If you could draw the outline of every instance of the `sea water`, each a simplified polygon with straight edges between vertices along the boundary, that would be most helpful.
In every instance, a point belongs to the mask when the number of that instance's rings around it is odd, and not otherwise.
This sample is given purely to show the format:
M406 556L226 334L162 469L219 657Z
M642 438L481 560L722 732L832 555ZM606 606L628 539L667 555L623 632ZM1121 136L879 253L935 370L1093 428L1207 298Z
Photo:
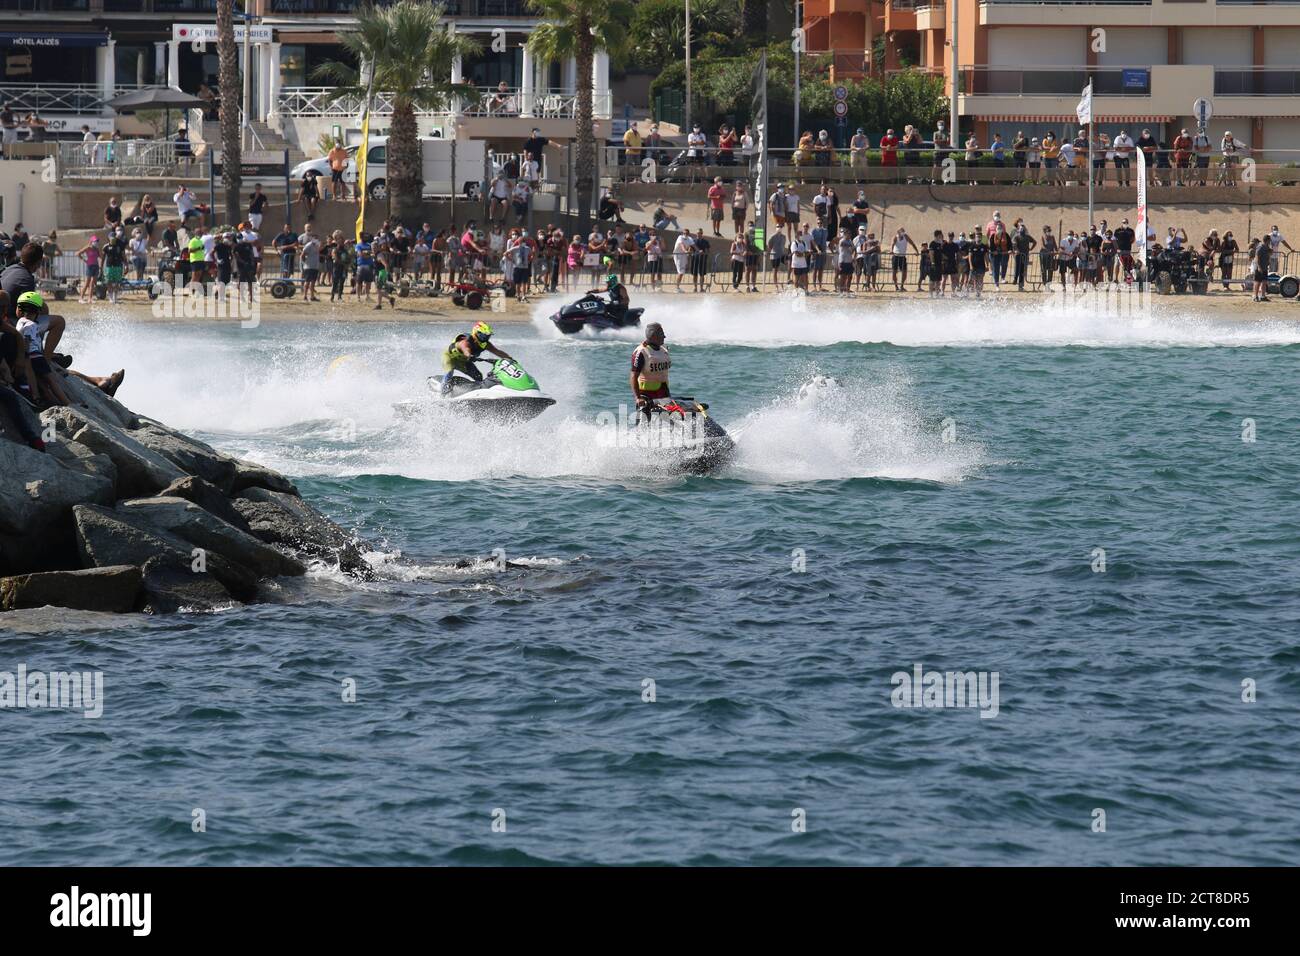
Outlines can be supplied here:
M1290 321L1246 322L1171 309L1118 317L1028 303L807 301L660 296L638 303L667 328L674 390L700 399L740 443L734 464L712 477L678 477L647 468L643 454L601 439L601 421L628 401L629 356L638 335L559 337L544 320L557 303L537 303L532 324L499 326L497 338L558 402L529 424L497 427L438 415L397 416L392 405L421 395L457 325L331 322L137 324L111 310L72 326L64 343L85 370L129 369L121 398L135 410L292 475L307 498L374 545L375 580L359 582L324 566L278 585L276 602L214 614L120 618L49 609L0 617L0 669L102 671L102 717L48 709L2 710L8 791L0 810L0 863L331 864L1263 864L1295 860L1300 812L1300 498L1299 327Z

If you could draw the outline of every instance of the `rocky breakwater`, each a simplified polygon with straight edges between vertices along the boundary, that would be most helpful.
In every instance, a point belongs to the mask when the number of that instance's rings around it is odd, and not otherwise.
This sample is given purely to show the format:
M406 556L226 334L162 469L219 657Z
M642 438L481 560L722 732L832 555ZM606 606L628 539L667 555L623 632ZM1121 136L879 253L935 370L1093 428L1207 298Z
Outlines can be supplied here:
M168 613L182 610L209 611L271 598L274 578L302 575L317 561L359 576L369 575L363 555L370 547L303 501L292 481L273 471L232 457L130 409L81 380L68 375L62 383L74 405L36 412L24 402L19 410L46 441L44 452L28 446L7 412L0 408L0 610L53 606L99 611Z

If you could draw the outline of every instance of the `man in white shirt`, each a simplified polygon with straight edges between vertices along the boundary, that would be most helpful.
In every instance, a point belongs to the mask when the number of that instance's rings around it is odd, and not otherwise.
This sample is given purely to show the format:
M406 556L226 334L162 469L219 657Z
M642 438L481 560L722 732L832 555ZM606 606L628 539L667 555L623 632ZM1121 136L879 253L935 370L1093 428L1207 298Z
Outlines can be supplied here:
M188 226L188 222L191 217L198 218L200 226L204 224L203 216L198 209L194 194L188 187L182 184L173 197L182 226Z
M1239 159L1238 153L1243 149L1242 144L1237 140L1230 130L1225 132L1221 142L1221 151L1224 163L1224 184L1229 185L1235 185L1236 179L1236 169Z
M1283 246L1288 253L1294 251L1285 238L1281 236L1279 228L1276 224L1273 225L1267 238L1270 245L1270 267L1272 271L1278 271L1279 258Z
M245 241L249 243L252 248L255 265L255 274L260 277L262 264L262 250L259 233L250 227L241 233L241 238Z
M504 222L506 215L510 193L510 183L503 173L498 173L493 179L490 185L491 204L490 209L490 219L499 219Z
M851 160L852 168L856 170L868 168L868 151L870 144L863 128L858 128L855 134L850 140Z
M785 198L786 207L785 222L791 238L798 231L800 218L800 198L794 190L794 183L787 183Z
M1193 138L1193 148L1200 186L1205 186L1212 147L1211 140L1202 126Z
M1068 185L1073 183L1075 160L1075 149L1071 140L1065 138L1061 144L1059 155L1060 162L1059 167L1059 177L1061 182Z
M1131 164L1135 143L1125 130L1121 130L1111 143L1115 153L1114 161L1119 185L1127 187L1131 185Z

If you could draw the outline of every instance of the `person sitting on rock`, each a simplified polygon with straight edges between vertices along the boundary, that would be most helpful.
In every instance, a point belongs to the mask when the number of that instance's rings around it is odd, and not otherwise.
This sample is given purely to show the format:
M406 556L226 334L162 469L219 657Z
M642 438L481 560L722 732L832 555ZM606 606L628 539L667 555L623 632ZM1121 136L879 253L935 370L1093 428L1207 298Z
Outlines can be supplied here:
M0 290L4 291L3 312L11 322L17 322L16 302L24 293L37 291L35 272L39 267L44 255L42 247L36 243L28 243L20 250L19 261L0 272ZM71 363L71 357L55 354L66 325L63 316L49 314L48 306L42 297L41 319L38 323L44 342L42 353L48 362L67 368ZM126 374L123 369L107 377L90 376L70 369L69 373L113 396ZM21 383L23 378L16 376Z
M33 402L67 406L71 404L50 362L44 353L44 337L49 328L49 316L43 298L37 291L22 293L15 302L18 319L16 326L17 331L26 338L29 371L28 384L29 396Z

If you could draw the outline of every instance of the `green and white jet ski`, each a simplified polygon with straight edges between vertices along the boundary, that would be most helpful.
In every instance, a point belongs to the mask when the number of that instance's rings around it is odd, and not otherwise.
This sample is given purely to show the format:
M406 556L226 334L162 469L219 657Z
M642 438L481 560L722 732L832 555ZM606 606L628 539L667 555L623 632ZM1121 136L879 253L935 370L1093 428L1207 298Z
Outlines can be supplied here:
M427 400L395 403L394 408L399 414L415 414L424 409L443 408L468 415L478 420L495 421L527 421L539 415L556 402L544 394L538 382L516 362L508 359L476 359L480 362L491 362L492 368L479 382L459 372L453 373L449 388L444 390L443 376L430 376L427 381L431 394Z

